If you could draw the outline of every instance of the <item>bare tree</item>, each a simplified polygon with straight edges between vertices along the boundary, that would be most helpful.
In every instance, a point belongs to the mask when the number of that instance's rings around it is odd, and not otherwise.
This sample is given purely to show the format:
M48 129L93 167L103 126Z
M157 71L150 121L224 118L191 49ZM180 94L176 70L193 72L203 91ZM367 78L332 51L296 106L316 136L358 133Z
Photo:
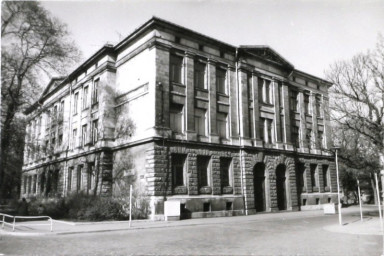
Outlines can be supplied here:
M51 76L65 73L66 69L79 60L80 55L74 43L69 38L67 26L54 17L36 1L24 2L2 1L1 34L2 38L1 77L1 153L0 176L0 198L10 197L12 189L19 185L22 157L22 145L13 143L25 128L25 124L21 113L37 99L42 85L46 83ZM11 154L17 151L17 156Z
M372 180L373 174L383 168L384 154L384 145L383 141L384 137L384 38L379 34L377 44L374 50L358 54L350 60L337 62L333 64L327 72L327 78L334 84L331 90L331 97L330 106L332 110L332 120L335 124L336 130L333 135L340 139L342 148L340 154L341 158L347 166L360 170L360 173L370 174Z

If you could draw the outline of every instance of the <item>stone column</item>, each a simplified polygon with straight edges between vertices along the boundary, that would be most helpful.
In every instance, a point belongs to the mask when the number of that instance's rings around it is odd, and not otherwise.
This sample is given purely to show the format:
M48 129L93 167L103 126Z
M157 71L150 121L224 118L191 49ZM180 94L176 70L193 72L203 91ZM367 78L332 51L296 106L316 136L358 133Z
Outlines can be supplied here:
M288 150L293 150L293 147L291 135L292 134L291 127L291 118L290 101L289 88L287 84L283 83L282 86L283 107L284 119L284 128L285 134L282 136L285 137L285 149Z
M169 81L170 69L170 53L168 48L162 46L156 45L156 81L155 106L155 110L156 115L155 122L155 126L160 127L170 127L169 111L170 101L169 97L170 87Z
M326 143L325 147L329 150L332 146L331 133L330 119L329 104L329 98L324 96L323 97L323 105L322 103L323 113L324 132L323 136L325 137Z
M315 95L312 91L310 94L310 102L312 109L312 129L314 138L312 138L316 151L316 153L319 148L318 147L318 123L317 119L316 100L316 93ZM314 152L313 149L312 151Z
M194 99L195 95L194 86L194 60L193 55L187 52L186 52L184 57L185 75L186 97L185 111L186 119L186 130L187 140L196 140L195 122L194 115L194 110L195 106Z
M238 144L239 137L238 122L238 113L239 115L238 106L238 94L236 80L236 76L235 69L232 67L228 67L228 78L227 76L228 84L228 88L230 99L230 115L231 125L230 123L231 130L230 128L231 133L230 136L232 144L234 145Z
M240 107L239 111L240 117L240 138L242 141L242 145L246 145L251 146L250 136L249 131L249 110L248 89L248 79L246 71L247 70L241 69L238 70L239 88L239 94L240 100L239 98L240 103L239 105Z
M306 125L306 117L305 110L304 97L304 93L303 91L299 91L298 93L299 103L300 122L299 133L300 149L303 153L304 152L308 153L308 147L306 139L307 128Z
M280 149L283 149L283 141L282 139L283 137L281 133L282 128L281 130L282 123L281 125L280 97L283 95L278 95L282 92L279 93L279 84L277 80L275 79L274 78L272 82L273 84L273 88L275 115L275 123L274 121L275 126L276 142L276 147Z
M209 96L209 106L208 110L209 116L209 141L214 143L218 143L219 141L219 137L217 134L217 102L216 81L216 68L215 64L212 60L208 60L207 66L208 72L207 80L208 84Z

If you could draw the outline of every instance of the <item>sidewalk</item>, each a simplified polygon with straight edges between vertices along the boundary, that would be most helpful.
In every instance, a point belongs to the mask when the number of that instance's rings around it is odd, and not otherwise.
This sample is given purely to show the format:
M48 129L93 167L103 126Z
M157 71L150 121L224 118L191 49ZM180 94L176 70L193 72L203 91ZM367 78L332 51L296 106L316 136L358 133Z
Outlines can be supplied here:
M16 226L15 233L10 226L5 226L4 229L0 229L0 234L4 235L21 236L65 235L70 234L119 231L160 228L205 225L226 224L231 223L263 221L307 218L324 216L323 210L316 210L314 211L286 212L270 213L262 213L254 215L246 216L192 219L176 221L164 221L136 220L132 221L130 228L129 221L116 221L94 222L67 222L54 220L53 225L53 232L50 232L50 226L28 226L28 222L22 222L16 224L26 226ZM364 218L364 222L360 222L357 216L358 208L353 207L343 210L343 214L349 215L343 221L349 225L340 226L334 225L324 227L325 230L333 232L339 232L355 234L370 234L375 235L380 234L380 225L377 217L372 216ZM48 224L47 220L38 222L34 221L33 224ZM366 215L373 210L368 209Z
M377 206L373 205L363 206L363 220L361 220L360 212L358 206L355 206L347 208L342 208L342 225L337 223L329 226L324 226L323 229L332 232L352 234L359 235L383 235L381 229L381 225L378 211Z

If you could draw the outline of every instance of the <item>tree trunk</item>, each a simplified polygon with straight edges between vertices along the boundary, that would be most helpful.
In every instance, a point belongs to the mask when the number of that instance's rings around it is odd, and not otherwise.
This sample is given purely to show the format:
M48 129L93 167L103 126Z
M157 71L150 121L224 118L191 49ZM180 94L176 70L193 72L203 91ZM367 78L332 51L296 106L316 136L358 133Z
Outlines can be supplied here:
M379 204L378 203L377 191L376 188L375 181L372 175L371 176L371 180L370 178L371 182L371 186L373 191L374 201L375 205Z

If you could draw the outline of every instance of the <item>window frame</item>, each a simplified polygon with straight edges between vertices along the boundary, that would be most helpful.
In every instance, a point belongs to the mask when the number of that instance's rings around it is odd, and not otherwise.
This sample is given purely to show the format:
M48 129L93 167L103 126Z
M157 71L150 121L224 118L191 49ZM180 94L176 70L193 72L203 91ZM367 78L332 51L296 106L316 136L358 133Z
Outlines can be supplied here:
M171 54L170 56L170 60L169 69L170 67L169 76L170 82L173 83L183 84L183 74L184 58L181 56L175 54Z
M227 70L219 67L217 67L216 70L216 86L217 92L226 95L228 95L227 77ZM221 73L222 71L221 75L223 75L224 76L220 76L220 71Z
M172 154L171 156L171 160L172 180L172 185L173 189L178 188L176 187L186 186L186 171L187 155L183 154Z
M169 110L170 120L170 127L172 131L176 133L183 134L185 129L184 120L184 105L180 104L172 103L171 102Z
M202 155L198 155L196 158L196 165L198 180L198 185L199 189L204 187L208 187L211 186L211 160L211 156Z

